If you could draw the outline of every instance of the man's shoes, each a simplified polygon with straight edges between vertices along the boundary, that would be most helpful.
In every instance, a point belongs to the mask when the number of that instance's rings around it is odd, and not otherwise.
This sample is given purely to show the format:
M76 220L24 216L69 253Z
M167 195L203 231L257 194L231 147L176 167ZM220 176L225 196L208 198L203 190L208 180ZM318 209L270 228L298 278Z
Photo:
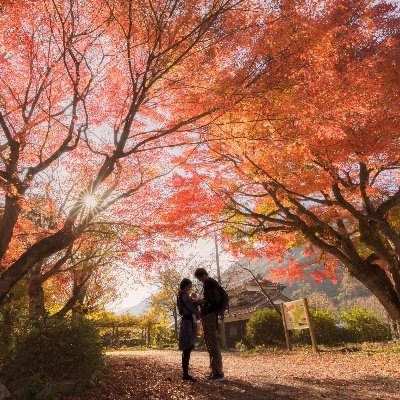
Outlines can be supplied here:
M208 378L209 380L217 382L222 381L226 378L224 376L222 373L221 375L217 374L219 375L214 375Z
M183 375L182 378L182 380L193 382L196 382L196 379L190 375Z

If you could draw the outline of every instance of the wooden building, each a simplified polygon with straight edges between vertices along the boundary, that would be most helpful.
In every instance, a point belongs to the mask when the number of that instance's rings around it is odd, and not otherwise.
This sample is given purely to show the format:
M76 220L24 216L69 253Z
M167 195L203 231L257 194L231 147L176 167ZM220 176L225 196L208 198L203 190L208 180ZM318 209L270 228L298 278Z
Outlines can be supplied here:
M278 305L291 299L281 293L285 287L284 285L267 280L261 276L257 276L257 281L253 278L242 280L227 288L227 291L230 299L229 304L229 309L224 317L226 342L228 348L234 348L236 343L244 339L245 335L246 324L256 310L264 308L272 308L272 305L261 289L260 284L265 292L267 292L273 303Z

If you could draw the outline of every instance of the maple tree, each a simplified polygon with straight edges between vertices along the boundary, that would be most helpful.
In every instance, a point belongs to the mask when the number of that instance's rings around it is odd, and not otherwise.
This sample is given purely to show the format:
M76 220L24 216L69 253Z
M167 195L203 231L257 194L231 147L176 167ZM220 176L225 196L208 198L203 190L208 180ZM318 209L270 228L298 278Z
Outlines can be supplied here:
M312 272L316 279L335 278L335 270L340 263L376 295L394 320L400 321L400 279L398 117L399 18L396 6L384 1L355 0L259 2L236 0L196 1L150 0L146 2L135 0L45 0L40 2L26 0L19 3L1 2L0 111L0 302L29 271L32 285L42 275L66 279L56 271L80 238L91 248L90 231L113 225L127 227L126 248L141 254L140 265L147 266L163 257L161 236L195 236L208 229L222 209L227 236L233 237L237 248L278 255L290 247L304 245L309 264L322 263L326 268ZM288 268L275 271L293 278L302 277L305 267L292 259ZM75 266L71 272L78 286L89 277Z
M84 308L94 311L98 303L116 297L116 274L113 274L113 269L123 262L128 266L140 257L145 256L135 243L139 235L132 226L121 226L110 220L107 224L93 225L77 240L62 252L58 253L35 265L25 277L29 302L30 317L34 318L47 315L46 303L56 304L65 301L65 305L58 313L60 315L76 308L76 303L85 300ZM55 224L59 210L49 207L44 199L36 198L30 200L33 204L27 212L22 212L25 223L33 225L37 233L45 231ZM148 233L145 240L143 232L140 240L147 245L146 252L154 251L149 242L150 237ZM74 295L66 299L66 293L70 288ZM18 236L27 234L25 229L25 233L20 231ZM46 301L47 296L51 298L51 302ZM25 237L25 242L30 242Z
M243 83L237 104L214 125L207 148L190 166L225 204L222 220L225 224L227 237L234 240L238 251L243 253L283 257L289 248L298 247L304 250L303 262L290 256L288 267L275 269L275 276L295 279L304 277L306 268L312 266L314 279L335 279L337 266L342 265L377 297L393 320L400 323L400 242L398 217L400 208L399 107L400 20L397 6L384 1L351 0L313 1L273 2L260 15L260 31L243 57Z
M95 223L118 223L134 224L142 210L157 209L160 189L154 181L167 174L175 167L173 149L184 144L201 142L203 129L218 106L206 88L212 84L216 65L224 58L222 50L235 41L235 34L242 25L235 12L241 0L196 1L152 0L145 2L137 0L56 0L26 1L1 3L0 108L1 141L0 182L1 209L0 220L0 302L27 273L58 253L65 251ZM57 211L55 220L39 231L27 216L31 210L36 211L34 200L38 193L45 194L46 206ZM224 100L218 105L224 107Z

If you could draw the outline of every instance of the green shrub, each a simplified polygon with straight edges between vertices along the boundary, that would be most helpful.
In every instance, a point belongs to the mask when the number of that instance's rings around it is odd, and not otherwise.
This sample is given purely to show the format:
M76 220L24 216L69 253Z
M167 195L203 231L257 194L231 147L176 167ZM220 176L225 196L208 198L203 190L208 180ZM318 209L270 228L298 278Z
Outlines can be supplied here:
M336 322L333 314L331 311L323 310L310 310L311 318L316 336L317 344L334 344L340 342L342 338L341 330L336 326ZM301 330L295 331L294 335L296 340L301 343L305 343L310 344L311 342L309 331L308 329Z
M17 285L11 293L6 298L0 309L0 370L1 368L2 362L8 360L12 355L14 353L17 340L23 331L25 325L28 318L28 305L24 288L19 285Z
M21 337L16 349L15 354L10 363L6 366L5 375L10 379L16 376L20 377L38 375L46 379L77 379L83 382L87 381L97 372L103 368L103 356L101 339L93 325L85 319L79 317L67 318L57 318L53 317L31 326L25 336Z
M269 309L260 309L253 314L246 326L246 333L247 339L252 346L256 346L280 344L284 342L284 331L281 317L276 311Z
M241 352L243 352L247 350L247 346L244 341L240 341L235 344L235 349Z
M370 310L363 308L353 308L353 309L341 312L340 319L344 322L345 336L346 341L359 342L368 342L389 340L391 336L390 333L390 329L388 325L380 321Z

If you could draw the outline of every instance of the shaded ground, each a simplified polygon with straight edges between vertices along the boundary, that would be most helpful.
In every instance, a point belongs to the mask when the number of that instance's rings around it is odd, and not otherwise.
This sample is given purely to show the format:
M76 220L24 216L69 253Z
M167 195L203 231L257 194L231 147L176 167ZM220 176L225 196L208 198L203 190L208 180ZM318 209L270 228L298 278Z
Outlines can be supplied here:
M192 374L200 379L195 384L180 381L180 353L176 351L124 351L108 354L109 371L99 386L84 396L69 397L68 400L138 399L143 400L165 400L169 399L190 400L302 400L325 399L367 400L400 399L400 354L370 353L365 352L343 353L339 351L316 354L305 352L288 354L284 352L270 352L259 355L252 355L236 353L224 353L224 367L227 381L212 383L203 378L208 372L208 355L203 352L195 352L192 358Z

